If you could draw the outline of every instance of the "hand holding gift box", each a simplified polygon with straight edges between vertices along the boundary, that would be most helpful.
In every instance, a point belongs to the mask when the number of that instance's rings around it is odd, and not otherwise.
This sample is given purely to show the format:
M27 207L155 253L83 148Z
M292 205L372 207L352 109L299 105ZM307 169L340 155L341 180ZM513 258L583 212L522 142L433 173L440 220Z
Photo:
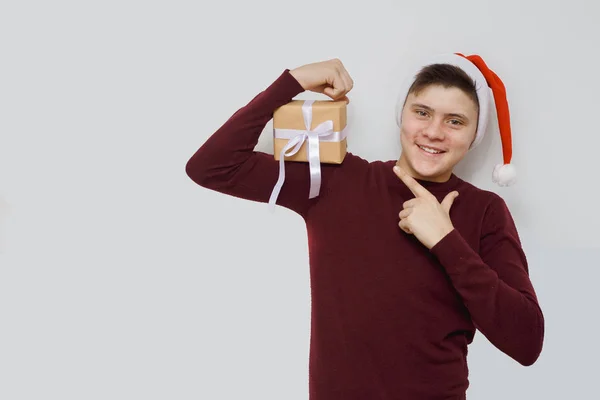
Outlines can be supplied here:
M309 195L311 199L319 195L321 179L320 168L320 163L338 164L342 163L347 151L347 131L346 127L347 115L347 100L332 101L326 100L294 100L275 111L273 116L274 156L280 163L279 178L274 188L269 201L270 208L274 207L276 200L285 180L285 161L305 162L309 164L311 182Z
M349 101L347 94L353 87L353 81L342 62L338 58L326 61L307 64L290 71L290 73L304 89L329 96L334 101L294 100L274 111L274 158L280 161L280 170L279 177L270 197L269 204L273 209L285 179L285 160L293 161L308 162L310 170L310 186L309 199L318 196L321 184L320 163L341 164L346 154L346 106Z

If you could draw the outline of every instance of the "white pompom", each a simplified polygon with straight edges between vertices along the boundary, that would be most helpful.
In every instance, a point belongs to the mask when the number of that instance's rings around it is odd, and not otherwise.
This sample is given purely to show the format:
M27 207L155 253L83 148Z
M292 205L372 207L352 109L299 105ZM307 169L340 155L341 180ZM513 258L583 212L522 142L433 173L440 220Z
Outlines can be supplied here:
M494 169L492 179L494 183L496 183L500 186L509 186L515 183L516 179L516 171L515 167L511 164L497 164Z

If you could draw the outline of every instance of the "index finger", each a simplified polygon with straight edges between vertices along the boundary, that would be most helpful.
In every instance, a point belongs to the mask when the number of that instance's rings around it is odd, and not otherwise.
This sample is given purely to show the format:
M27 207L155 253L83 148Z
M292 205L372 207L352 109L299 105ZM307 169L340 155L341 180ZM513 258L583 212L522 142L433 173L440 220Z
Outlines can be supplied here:
M431 196L431 193L425 188L421 185L411 176L399 166L394 166L393 170L396 174L406 185L416 197L424 197Z

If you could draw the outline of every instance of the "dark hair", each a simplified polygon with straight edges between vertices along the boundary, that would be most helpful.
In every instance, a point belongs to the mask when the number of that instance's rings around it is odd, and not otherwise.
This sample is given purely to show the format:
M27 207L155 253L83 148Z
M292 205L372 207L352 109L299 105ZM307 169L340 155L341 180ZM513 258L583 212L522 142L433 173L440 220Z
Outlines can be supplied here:
M432 85L440 85L446 88L455 87L463 91L468 97L472 99L479 113L479 103L477 95L475 83L461 68L447 64L433 64L423 68L417 75L414 82L409 89L408 94L414 93L416 96L422 90Z

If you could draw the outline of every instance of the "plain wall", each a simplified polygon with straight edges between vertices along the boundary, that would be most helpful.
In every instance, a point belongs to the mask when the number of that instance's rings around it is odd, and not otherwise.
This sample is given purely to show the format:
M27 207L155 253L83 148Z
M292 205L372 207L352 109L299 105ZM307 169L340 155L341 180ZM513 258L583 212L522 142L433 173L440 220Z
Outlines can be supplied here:
M266 205L228 197L199 187L185 175L185 164L198 147L238 109L273 82L285 69L338 56L356 83L349 95L349 150L369 160L398 158L399 144L394 108L400 84L416 60L446 51L480 55L506 84L511 113L515 164L519 181L514 187L500 188L491 182L492 167L502 159L499 135L493 121L484 142L459 165L456 174L482 188L495 191L506 200L517 223L546 322L545 348L536 364L524 368L492 346L479 332L469 350L470 382L468 399L592 398L595 394L599 345L596 338L600 247L597 183L599 91L597 39L600 33L593 2L578 0L563 3L511 1L350 2L309 0L300 2L267 1L208 3L185 1L146 2L125 0L97 2L3 2L0 14L0 399L295 399L307 399L310 302L306 233L301 217L281 208L271 215ZM272 152L271 122L265 128L257 149ZM299 99L325 97L304 92Z

